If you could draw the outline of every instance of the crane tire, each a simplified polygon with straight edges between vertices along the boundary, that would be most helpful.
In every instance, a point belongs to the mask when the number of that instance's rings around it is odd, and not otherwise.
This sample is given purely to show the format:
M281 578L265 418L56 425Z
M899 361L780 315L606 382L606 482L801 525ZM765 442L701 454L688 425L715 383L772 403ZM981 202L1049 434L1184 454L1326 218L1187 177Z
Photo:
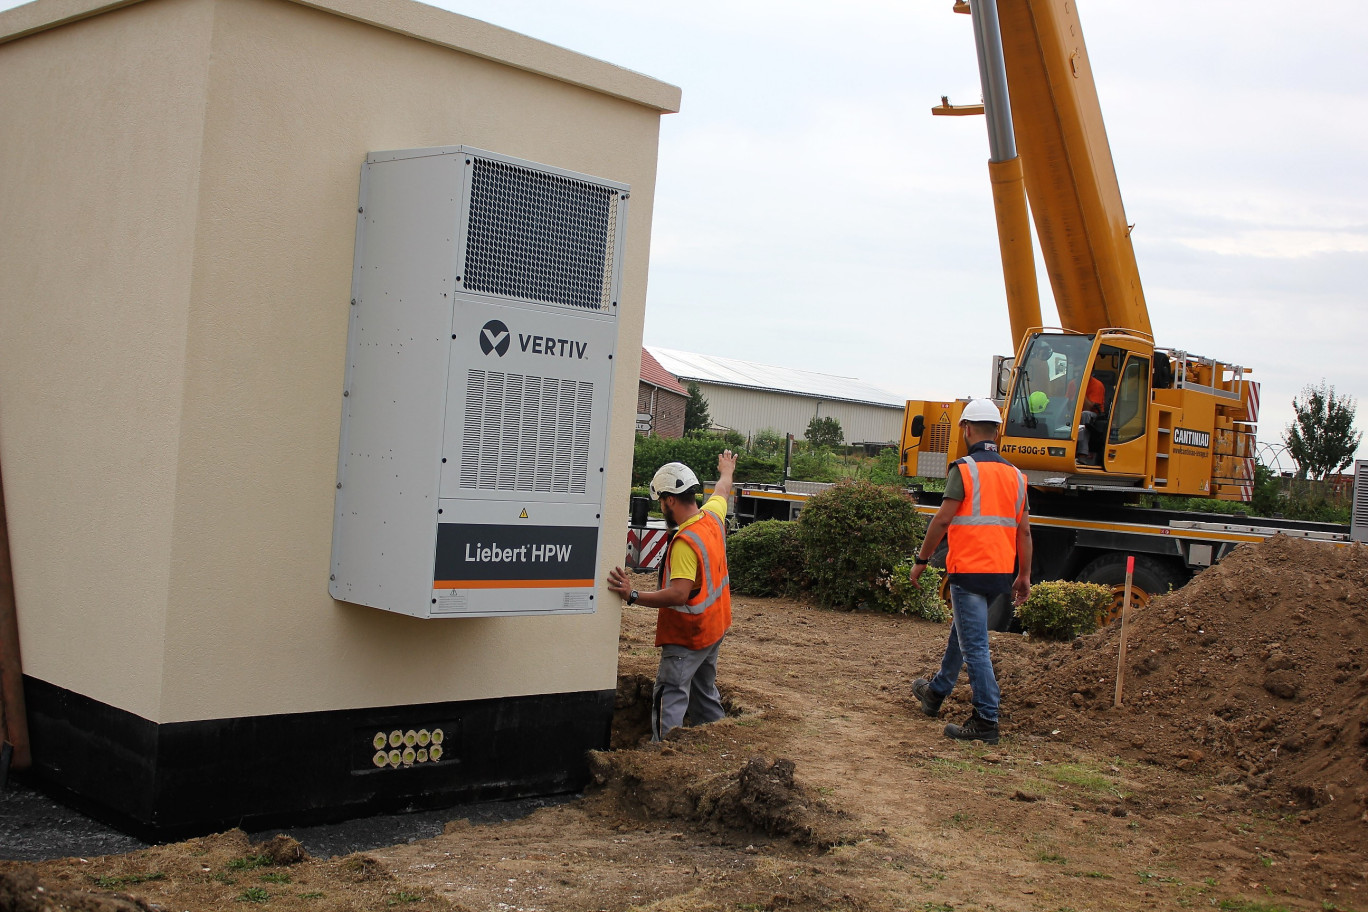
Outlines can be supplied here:
M1160 559L1145 555L1135 557L1135 565L1132 578L1131 609L1141 609L1148 605L1153 599L1185 584L1188 578L1182 569ZM1124 602L1126 567L1126 555L1119 553L1108 553L1100 556L1085 566L1075 577L1076 581L1101 584L1112 589L1114 596L1113 602L1098 616L1099 627L1107 625L1120 618Z

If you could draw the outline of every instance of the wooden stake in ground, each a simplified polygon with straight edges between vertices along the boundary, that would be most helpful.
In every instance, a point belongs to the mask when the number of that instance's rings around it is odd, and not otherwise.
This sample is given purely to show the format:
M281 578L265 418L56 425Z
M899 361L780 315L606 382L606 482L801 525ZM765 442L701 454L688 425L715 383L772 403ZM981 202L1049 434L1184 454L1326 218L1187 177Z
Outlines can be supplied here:
M1126 569L1125 586L1121 619L1121 629L1118 659L1118 668L1114 698L1114 708L1121 705L1124 682L1127 645L1127 623L1131 601L1134 560L1134 556L1128 556Z

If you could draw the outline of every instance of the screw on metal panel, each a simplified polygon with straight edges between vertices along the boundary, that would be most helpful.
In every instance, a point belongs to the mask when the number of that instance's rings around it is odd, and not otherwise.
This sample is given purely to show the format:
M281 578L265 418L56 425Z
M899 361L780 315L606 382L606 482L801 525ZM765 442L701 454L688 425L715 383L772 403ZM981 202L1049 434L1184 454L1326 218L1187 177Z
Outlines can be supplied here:
M335 574L331 575L330 576L330 581L335 581L336 579Z
M355 298L352 298L350 302L352 306L355 306L357 302Z
M349 397L349 391L344 390L344 397Z
M620 195L622 199L625 200L629 199L630 195L631 194L625 193L624 193Z
M340 489L342 488L342 484L339 480L336 485L336 488Z
M452 334L451 338L454 340L457 339L457 335L456 334Z

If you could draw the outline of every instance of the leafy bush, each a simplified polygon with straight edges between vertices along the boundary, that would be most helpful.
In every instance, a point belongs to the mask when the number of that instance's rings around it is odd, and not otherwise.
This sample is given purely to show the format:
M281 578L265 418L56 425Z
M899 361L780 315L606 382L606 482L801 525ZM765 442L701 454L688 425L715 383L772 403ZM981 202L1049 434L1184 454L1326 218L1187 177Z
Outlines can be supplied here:
M1047 581L1033 585L1028 600L1014 611L1028 634L1046 639L1067 640L1097 630L1099 615L1113 602L1114 594L1111 588L1100 584L1062 581Z
M835 455L828 451L808 449L801 453L795 452L791 464L791 477L795 480L818 482L836 482L841 476L841 466Z
M635 444L632 475L632 486L647 486L659 467L670 462L681 462L688 466L701 481L717 478L717 456L729 446L725 440L708 436L675 438L637 436Z
M752 454L763 457L778 455L782 457L786 442L786 436L773 428L766 428L754 433L750 448Z
M945 622L949 617L949 607L940 596L940 586L943 572L935 567L927 566L917 586L910 583L911 560L904 560L875 579L877 587L870 603L871 607L884 612L917 616L934 622Z
M753 523L730 535L727 540L727 557L731 588L737 594L762 597L796 594L805 582L803 552L798 523L781 520L766 520Z
M743 453L738 455L738 460L735 475L736 482L746 482L760 484L777 484L782 480L783 468L783 460L782 455L775 457L761 457L750 454Z
M925 527L912 502L899 490L858 481L840 483L810 499L802 512L799 527L811 589L818 602L825 607L854 609L863 602L872 602L880 591L876 580L891 571L919 546Z
M809 444L815 448L832 448L839 447L843 441L843 432L839 420L833 417L818 417L814 416L810 421L804 435Z

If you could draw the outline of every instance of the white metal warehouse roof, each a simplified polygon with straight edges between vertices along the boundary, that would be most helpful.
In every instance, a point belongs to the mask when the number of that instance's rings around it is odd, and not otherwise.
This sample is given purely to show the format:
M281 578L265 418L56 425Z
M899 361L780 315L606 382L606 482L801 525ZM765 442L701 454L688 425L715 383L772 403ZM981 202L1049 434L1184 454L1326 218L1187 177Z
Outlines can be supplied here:
M906 398L858 379L789 368L765 365L746 361L661 348L654 346L645 346L664 368L686 383L691 380L719 385L805 396L824 400L841 401L902 409Z

